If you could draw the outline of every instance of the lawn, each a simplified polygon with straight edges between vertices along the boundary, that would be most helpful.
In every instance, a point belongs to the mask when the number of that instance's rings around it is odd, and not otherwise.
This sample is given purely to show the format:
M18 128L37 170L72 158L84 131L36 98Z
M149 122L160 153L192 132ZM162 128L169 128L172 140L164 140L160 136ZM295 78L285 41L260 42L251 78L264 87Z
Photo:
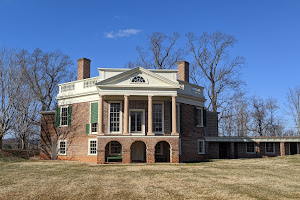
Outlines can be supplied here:
M68 161L54 161L28 160L23 158L9 157L5 155L0 156L0 199L295 199L300 198L300 155L273 158L218 160L194 164L158 164L148 165L144 164L122 165L99 165Z

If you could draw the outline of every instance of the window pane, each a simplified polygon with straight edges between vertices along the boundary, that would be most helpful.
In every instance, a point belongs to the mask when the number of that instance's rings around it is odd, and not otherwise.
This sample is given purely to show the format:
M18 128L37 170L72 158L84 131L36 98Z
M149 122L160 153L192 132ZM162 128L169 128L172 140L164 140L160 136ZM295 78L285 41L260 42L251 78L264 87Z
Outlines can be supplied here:
M120 131L119 127L120 121L120 103L111 103L110 106L110 131L113 132L118 132Z
M111 144L111 154L119 154L120 156L122 148L120 143L115 141L112 141Z
M61 125L67 125L68 123L68 109L69 108L65 107L61 109Z
M153 131L156 132L162 132L162 104L160 103L156 103L154 104L153 105Z
M97 141L95 140L91 140L90 143L90 154L97 154Z
M92 132L97 132L98 127L98 123L92 123L92 127L90 128L92 128Z

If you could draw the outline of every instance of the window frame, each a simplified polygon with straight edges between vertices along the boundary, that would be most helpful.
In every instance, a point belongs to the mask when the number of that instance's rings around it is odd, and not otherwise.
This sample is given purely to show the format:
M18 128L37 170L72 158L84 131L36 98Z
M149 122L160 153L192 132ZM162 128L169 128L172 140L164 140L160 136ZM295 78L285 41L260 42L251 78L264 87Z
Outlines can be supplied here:
M88 155L91 156L96 156L97 154L98 147L98 143L97 139L91 138L89 139L88 140ZM92 154L91 151L91 141L96 141L96 154Z
M129 109L129 116L128 125L129 133L133 135L145 135L145 109ZM131 132L131 112L142 112L142 131L140 132Z
M196 107L197 111L197 113L198 113L200 109L201 115L201 124L198 124L199 120L198 119L198 115L196 116L197 118L197 127L203 127L204 126L203 123L204 125L203 120L203 107Z
M199 155L202 154L200 155L205 154L205 140L203 139L198 139L197 142L197 150ZM203 151L199 152L199 145L200 141L202 144L202 150Z
M116 141L110 141L109 144L109 155L120 156L122 156L122 152L123 148L122 150L122 144L120 142ZM111 146L112 142L118 142L121 146L121 150L120 154L116 153L112 153L111 150Z
M60 107L60 127L64 127L68 126L68 108L69 110L68 106L64 106ZM62 125L62 109L65 108L67 109L67 117L66 115L67 119L67 124L66 125Z
M66 156L67 154L67 140L63 139L59 140L58 141L58 155L62 156ZM61 142L65 142L65 153L63 153L65 154L61 153L60 148L61 150L60 145Z
M152 106L152 125L153 133L161 135L164 134L164 128L165 124L164 119L164 101L153 101ZM162 131L160 132L154 131L154 125L153 127L154 121L154 116L153 111L154 113L153 105L156 104L161 104L162 106Z
M91 123L91 116L92 112L91 108L92 109L91 105L93 104L91 103L98 103L98 116L99 114L99 101L92 101L94 102L90 102L90 107L89 111L90 109L89 117L89 122L90 126L89 127L89 134L98 134L99 120L99 116L98 119L97 128L97 132L93 132L92 129L92 124L94 123Z
M246 154L256 154L256 143L254 142L247 142L245 146L246 146ZM254 146L254 151L252 152L248 152L248 144L253 144Z
M275 152L275 142L266 142L265 145L265 153L268 154L275 154L276 150ZM268 144L272 143L273 145L272 144L273 148L272 146L273 150L272 152L267 152L267 143L270 143Z
M123 128L122 126L123 122L123 116L122 107L123 109L122 105L122 101L109 101L108 104L109 104L108 109L108 134L122 134ZM111 103L120 103L120 113L119 117L120 115L119 119L120 117L119 132L113 132L115 131L111 132L110 129L110 113Z

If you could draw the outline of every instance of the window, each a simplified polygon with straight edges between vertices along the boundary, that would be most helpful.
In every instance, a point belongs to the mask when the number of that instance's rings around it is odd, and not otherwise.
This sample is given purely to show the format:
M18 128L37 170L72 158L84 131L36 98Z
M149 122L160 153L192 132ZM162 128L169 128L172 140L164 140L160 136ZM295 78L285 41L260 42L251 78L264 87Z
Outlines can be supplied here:
M109 132L114 133L120 133L122 129L121 128L121 103L113 102L111 102L110 105L109 123L110 124L109 128Z
M59 140L59 145L58 154L61 155L66 155L66 148L67 144L65 140Z
M98 123L92 123L91 125L91 129L92 133L97 133L98 131Z
M204 140L198 140L198 154L205 154L205 144Z
M95 139L90 139L89 142L89 151L88 155L97 155L97 140Z
M266 147L265 145L265 149L266 153L275 153L275 143L265 143Z
M195 112L195 118L197 127L203 127L203 109L200 107L196 107Z
M144 109L130 109L129 112L129 129L130 133L134 134L143 135L145 134L145 113L144 115L145 111Z
M68 125L68 107L62 107L61 110L61 126L65 126Z
M132 78L131 83L145 83L145 79L144 78L140 76L135 76L137 77Z
M109 143L110 147L110 155L121 155L122 153L122 147L120 143L116 141L113 141Z
M153 131L156 133L162 133L164 132L163 125L163 103L154 103L153 106Z
M158 142L155 147L155 154L159 155L163 155L163 142Z
M255 143L253 142L248 142L250 143L246 143L246 153L255 153L256 152L255 149Z

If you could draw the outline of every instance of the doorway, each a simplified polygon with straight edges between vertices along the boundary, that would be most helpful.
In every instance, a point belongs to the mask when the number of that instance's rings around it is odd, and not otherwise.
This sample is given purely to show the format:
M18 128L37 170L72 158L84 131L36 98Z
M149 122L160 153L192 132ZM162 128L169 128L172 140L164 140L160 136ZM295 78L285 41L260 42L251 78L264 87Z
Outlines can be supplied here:
M130 133L133 135L145 135L145 124L144 109L130 109L129 120Z
M293 155L298 153L297 148L297 144L299 143L295 142L291 142L290 145L290 154Z

